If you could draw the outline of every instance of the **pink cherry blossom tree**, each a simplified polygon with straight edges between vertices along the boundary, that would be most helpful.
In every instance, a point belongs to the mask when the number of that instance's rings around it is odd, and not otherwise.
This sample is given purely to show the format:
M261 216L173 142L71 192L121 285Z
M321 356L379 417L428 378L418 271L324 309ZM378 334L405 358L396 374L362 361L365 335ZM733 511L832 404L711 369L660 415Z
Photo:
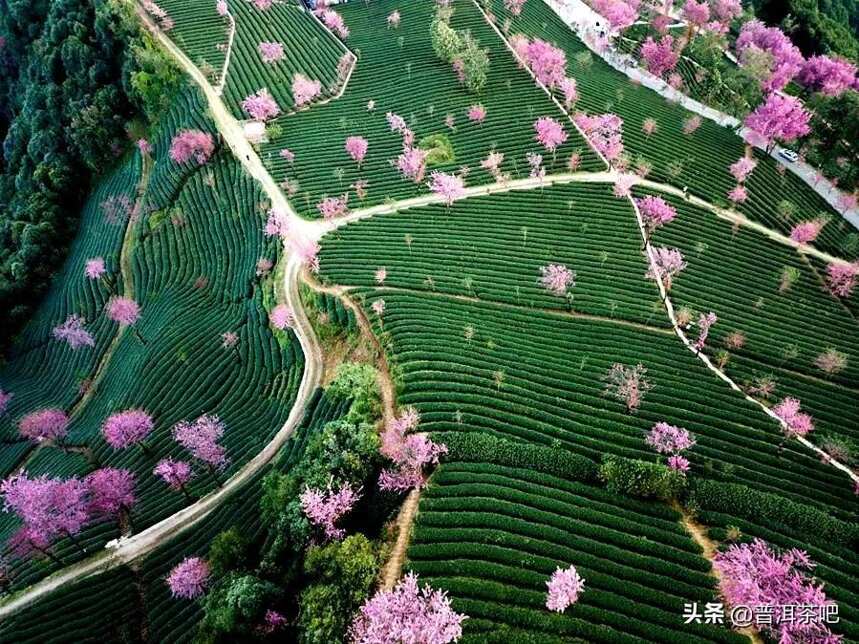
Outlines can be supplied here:
M663 247L657 247L653 249L653 260L646 273L645 277L650 279L662 281L666 290L670 290L674 278L687 267L686 263L681 252L675 248Z
M269 318L271 323L276 329L281 330L294 327L295 322L294 314L291 308L285 304L279 304L272 309Z
M401 16L400 11L396 10L387 16L386 20L388 28L393 28L395 29L399 27L401 22Z
M405 642L445 644L458 640L462 635L462 623L468 616L453 611L450 600L443 591L432 589L428 584L419 589L417 576L409 571L393 590L380 590L363 604L349 631L351 641L357 644L370 644L374 642Z
M366 138L359 136L349 136L345 141L344 147L346 151L353 160L357 162L359 168L360 168L368 149L368 142Z
M181 491L190 503L193 499L185 486L193 476L192 468L188 462L167 458L159 461L153 470L153 475L160 477L171 489Z
M403 152L399 155L395 163L398 170L404 179L410 180L416 183L421 183L425 174L427 151L417 147L409 147L404 148Z
M339 37L345 40L349 35L349 30L340 14L335 11L328 9L323 9L321 12L321 18L324 24Z
M214 151L214 140L211 134L196 130L184 130L176 135L172 140L169 153L172 160L177 163L182 164L189 162L193 159L198 165L203 165L208 162Z
M605 17L612 29L621 32L632 26L638 17L637 11L627 2L623 0L593 0L593 6L596 11Z
M216 473L226 468L229 462L225 448L217 443L225 431L225 426L218 416L205 414L190 422L182 420L174 426L172 432L173 438L181 445L196 459L205 465L209 470L213 478L220 486L221 482Z
M794 226L791 231L790 235L790 239L800 244L807 244L812 242L816 239L823 227L823 222L819 220L813 220L800 223Z
M644 394L653 387L646 378L646 368L640 363L633 367L629 367L620 363L614 363L605 377L605 394L610 396L624 403L629 413L635 413L639 408Z
M579 113L575 116L574 120L593 146L611 162L619 159L623 151L622 135L623 121L619 116L611 113L593 116L589 116L583 113Z
M785 424L784 431L789 436L804 436L814 430L814 425L812 417L808 414L801 411L801 404L798 399L791 397L786 397L772 409L773 413L781 419Z
M321 200L317 205L317 209L325 220L329 220L346 215L348 212L348 193L338 197L327 197Z
M648 195L640 199L635 200L644 222L647 233L651 235L659 228L675 219L677 215L676 209L659 196Z
M124 449L132 445L139 445L146 451L142 443L154 429L154 422L151 415L140 409L129 409L111 415L105 420L102 426L102 433L105 440L113 449Z
M58 341L66 342L73 351L81 347L92 347L96 344L93 336L84 327L84 319L80 316L76 314L72 314L61 324L53 328L52 335Z
M729 200L736 205L740 204L744 202L748 199L748 192L746 188L742 184L738 184L729 191L727 195Z
M517 17L520 15L526 1L527 0L504 0L504 5L505 9L509 11L513 16Z
M208 563L200 557L188 557L174 567L166 578L166 582L174 598L195 599L204 593L209 584L211 572Z
M803 57L800 51L778 27L768 27L758 20L751 20L744 24L735 43L737 56L741 64L746 65L756 60L760 60L762 55L766 57L770 64L769 74L761 79L761 87L764 92L776 92L784 88L800 70L804 61Z
M59 443L66 437L70 420L68 416L63 410L56 408L45 408L25 415L19 422L19 432L22 437L37 443L51 440Z
M564 98L564 105L565 109L570 110L577 101L578 99L578 92L577 83L575 79L571 77L566 77L557 84L562 93Z
M379 479L379 485L382 490L401 491L423 487L425 483L424 470L431 465L437 464L440 457L448 452L447 447L442 444L436 444L425 435L414 433L419 421L419 416L415 408L409 408L388 422L382 434L380 452L394 463L395 468L383 470Z
M746 117L744 125L757 134L767 143L770 150L776 141L790 142L809 133L810 129L809 123L811 115L796 98L776 93L771 93L762 104Z
M563 127L559 122L550 117L541 117L535 120L533 126L536 133L535 138L546 150L554 154L558 146L562 144L567 140L568 136Z
M321 82L317 80L312 80L297 72L294 76L291 88L294 102L298 109L306 105L321 94L322 88Z
M552 611L564 613L568 607L576 603L584 589L584 580L573 565L565 569L558 567L546 583L547 589L546 607Z
M762 540L756 539L749 543L733 544L714 558L713 567L720 577L720 591L731 606L745 606L756 615L764 608L774 608L773 619L757 626L773 640L785 643L802 642L819 644L834 643L841 639L830 631L824 620L823 611L814 611L809 620L786 617L780 606L809 606L822 607L835 604L826 595L822 584L806 573L814 567L806 552L794 549L779 552Z
M247 96L241 103L242 109L255 120L266 121L276 117L280 113L280 109L277 103L265 87L259 90L255 93Z
M847 60L842 58L820 55L814 56L805 61L799 72L797 79L808 91L821 93L825 96L834 97L840 96L843 92L853 87L856 81L856 65Z
M106 269L104 259L101 257L94 257L87 260L85 264L84 273L87 278L93 280L99 279L106 273Z
M702 123L701 117L697 115L693 115L683 121L683 133L686 135L690 135L699 129Z
M831 294L837 297L847 298L851 296L859 279L859 263L854 263L850 264L841 262L834 262L827 265L826 278L827 286Z
M748 177L757 166L757 161L748 156L742 156L733 164L729 167L729 171L738 183L744 183Z
M128 297L114 296L108 301L106 313L109 319L123 326L131 326L135 324L139 318L140 312L140 308L136 301Z
M433 171L430 176L430 180L427 184L431 191L443 198L445 204L448 208L452 205L454 201L463 197L465 193L464 181L462 176L446 173L439 171Z
M570 288L575 287L575 281L576 273L563 264L549 264L539 268L541 275L538 282L541 286L552 294L561 297L566 297Z
M480 124L485 120L487 112L485 108L480 104L477 104L470 106L467 112L467 116L468 120Z
M672 71L676 66L679 60L679 55L674 49L674 39L671 35L665 34L658 42L649 36L641 46L640 51L640 55L646 69L651 73L657 76L662 76L667 72Z
M518 41L518 52L534 75L540 83L551 89L559 85L566 77L566 55L564 51L540 39L535 39L529 42L527 38L521 37L525 39Z
M88 490L89 500L88 512L95 519L107 520L117 518L122 523L126 522L136 501L135 492L135 476L130 470L105 467L96 470L85 477L84 484Z
M716 323L718 319L715 313L709 312L710 313L700 315L697 325L699 330L698 338L693 345L694 349L699 352L704 348L711 326Z
M830 347L816 357L814 363L816 367L828 375L832 375L840 373L847 367L848 359L846 354L836 350L835 348Z
M385 311L386 307L385 300L380 298L374 301L371 306L372 311L380 318L382 317Z
M283 44L279 42L259 42L258 49L263 62L267 64L273 64L284 59L285 55Z
M696 444L694 437L684 428L672 425L663 421L655 424L647 435L645 442L659 454L671 455L676 454L691 448Z
M350 484L345 483L334 489L330 482L328 488L324 490L307 487L300 497L301 508L312 524L322 529L326 540L341 540L345 535L345 531L341 528L334 527L337 521L350 512L361 495L360 490L354 490Z

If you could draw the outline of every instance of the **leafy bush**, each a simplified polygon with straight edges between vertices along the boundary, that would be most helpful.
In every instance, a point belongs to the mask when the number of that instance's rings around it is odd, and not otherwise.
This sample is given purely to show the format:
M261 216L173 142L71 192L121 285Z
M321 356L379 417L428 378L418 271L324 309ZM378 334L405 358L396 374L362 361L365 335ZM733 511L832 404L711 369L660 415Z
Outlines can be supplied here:
M380 414L380 401L378 388L376 380L376 371L371 365L355 363L343 363L337 367L335 378L329 385L326 390L330 396L352 398L353 402L346 420L352 422L370 422Z
M264 620L265 612L280 595L280 588L251 574L242 575L231 573L213 587L204 600L205 617L200 626L201 633L198 639L205 641L218 641L218 635L229 634L232 642L237 634L250 635Z
M218 577L232 570L245 569L249 563L248 550L248 542L238 527L234 526L214 536L210 546L208 560L213 575Z
M631 496L646 498L655 498L666 501L677 497L685 489L686 479L682 474L669 468L663 464L651 463L639 460L609 455L604 455L599 470L599 475L610 491Z
M428 152L426 159L426 163L428 168L454 163L456 159L455 153L451 142L447 135L443 133L437 133L422 138L419 142L418 147Z
M689 494L689 505L695 509L719 512L746 519L755 523L778 523L806 535L812 539L822 539L849 546L859 544L859 524L843 521L809 505L795 502L775 494L757 491L740 484L706 480L698 480L691 488Z
M569 479L583 481L597 481L598 465L589 458L571 453L567 450L550 447L518 443L483 434L468 432L470 433L442 433L433 435L434 440L445 444L449 451L445 460L449 461L462 460L497 464L532 469Z

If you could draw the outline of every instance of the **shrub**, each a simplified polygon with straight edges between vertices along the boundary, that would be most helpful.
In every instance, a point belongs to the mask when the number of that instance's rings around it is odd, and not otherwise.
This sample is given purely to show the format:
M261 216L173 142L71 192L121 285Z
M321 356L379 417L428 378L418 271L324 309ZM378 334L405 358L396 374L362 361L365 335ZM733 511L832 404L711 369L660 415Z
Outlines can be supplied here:
M380 414L380 404L379 393L376 380L376 371L371 365L348 362L342 364L336 369L335 377L326 390L329 395L343 397L352 398L353 402L346 419L351 422L370 422Z
M242 575L231 573L212 588L204 602L204 617L200 627L203 634L228 635L250 635L258 625L263 622L265 612L280 595L280 588L253 575Z
M676 498L685 488L686 480L682 474L661 464L615 456L605 455L599 469L599 478L603 480L610 491L630 496L645 498L655 498L666 501Z
M441 433L432 435L434 441L444 443L449 449L447 461L469 461L490 463L532 469L564 478L582 481L593 482L597 480L598 468L596 462L584 456L571 453L564 449L519 443L483 434L470 433Z
M428 168L455 163L456 158L452 143L446 134L442 133L428 135L419 141L418 147L423 150L427 151L426 164Z
M706 480L698 480L691 488L688 501L690 506L697 510L713 511L748 520L757 524L777 523L802 534L813 540L821 539L849 546L859 544L859 524L839 520L812 506L796 502L775 494L757 491L740 484Z
M234 526L229 529L221 532L215 536L210 545L208 561L214 577L220 577L229 571L245 569L249 562L248 551L248 543L238 527Z

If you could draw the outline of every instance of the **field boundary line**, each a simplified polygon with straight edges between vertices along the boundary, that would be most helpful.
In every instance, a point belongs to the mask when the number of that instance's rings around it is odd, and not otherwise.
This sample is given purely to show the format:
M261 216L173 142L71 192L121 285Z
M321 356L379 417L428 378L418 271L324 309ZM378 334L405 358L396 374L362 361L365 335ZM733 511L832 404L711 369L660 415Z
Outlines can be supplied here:
M219 83L213 89L218 96L222 96L226 84L229 72L231 57L237 25L236 20L228 8L226 14L230 22L230 29L228 37L227 48L225 59Z

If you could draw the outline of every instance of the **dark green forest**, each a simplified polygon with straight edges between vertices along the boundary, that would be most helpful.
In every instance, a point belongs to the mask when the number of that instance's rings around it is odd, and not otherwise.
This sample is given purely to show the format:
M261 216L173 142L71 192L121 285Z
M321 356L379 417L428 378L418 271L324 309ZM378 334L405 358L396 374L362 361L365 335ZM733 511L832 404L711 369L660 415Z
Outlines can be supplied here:
M147 37L139 31L129 5L113 0L0 0L0 133L3 143L0 158L0 312L0 352L5 350L47 286L75 234L78 211L94 177L131 146L127 127L136 115L155 116L160 103L167 100L163 87L153 89L153 78L174 84L179 78L156 54Z

